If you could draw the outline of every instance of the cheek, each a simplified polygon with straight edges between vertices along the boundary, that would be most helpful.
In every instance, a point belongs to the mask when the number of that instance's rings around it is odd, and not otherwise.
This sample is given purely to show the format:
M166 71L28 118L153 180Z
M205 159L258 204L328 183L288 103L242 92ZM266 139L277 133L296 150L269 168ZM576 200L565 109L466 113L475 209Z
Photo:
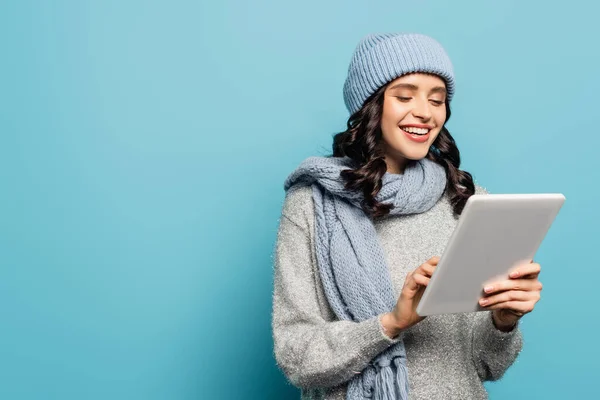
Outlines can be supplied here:
M443 105L438 108L440 109L436 109L433 113L435 119L436 125L441 127L445 123L446 117L446 110L444 106Z
M397 126L398 120L391 118L386 119L382 119L381 126L382 136L387 142L397 140L397 135L398 137L399 130Z
M399 103L396 104L386 103L383 108L381 123L382 130L384 134L392 134L396 129L401 121L407 116L408 110Z

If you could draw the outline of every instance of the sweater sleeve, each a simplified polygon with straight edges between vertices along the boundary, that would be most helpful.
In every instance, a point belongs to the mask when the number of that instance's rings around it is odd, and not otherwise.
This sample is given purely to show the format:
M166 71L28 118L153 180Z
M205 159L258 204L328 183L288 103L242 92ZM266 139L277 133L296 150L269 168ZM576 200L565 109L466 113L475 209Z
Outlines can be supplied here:
M519 328L520 322L509 332L504 332L496 328L493 322L492 316L492 312L488 311L474 313L471 326L472 342L472 356L475 367L482 381L488 380L492 381L500 379L506 371L515 361L522 348L522 334ZM490 194L485 188L476 185L476 194Z
M472 328L472 355L474 364L479 376L482 381L488 380L493 381L500 379L506 371L515 361L522 348L522 334L519 328L519 322L510 332L504 332L496 328L492 319L492 313L488 311L474 313Z
M298 217L293 193L287 195L279 225L274 260L274 288L272 308L272 324L275 358L277 363L291 383L300 388L323 388L337 386L351 379L355 374L360 373L375 356L401 339L392 339L386 336L378 316L359 322L340 320L329 321L325 319L321 311L317 294L317 274L312 253L312 245L306 221Z

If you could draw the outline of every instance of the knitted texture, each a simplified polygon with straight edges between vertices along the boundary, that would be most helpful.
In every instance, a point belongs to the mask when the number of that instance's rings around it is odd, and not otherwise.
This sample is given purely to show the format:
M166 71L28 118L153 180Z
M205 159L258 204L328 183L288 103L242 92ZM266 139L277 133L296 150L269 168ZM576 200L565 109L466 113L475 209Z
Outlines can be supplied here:
M316 250L321 280L328 302L338 319L359 322L392 310L397 301L383 251L377 240L377 234L372 221L360 207L362 193L347 190L339 172L352 167L352 162L349 158L321 157L308 157L286 180L283 187L286 191L296 185L312 185L315 208L316 238ZM382 179L382 188L376 197L377 201L394 205L390 215L423 213L435 205L445 191L446 177L443 167L427 158L408 165L403 174L385 173ZM404 345L401 340L377 356L372 363L350 382L346 398L351 400L371 398L384 400L408 399L408 378Z
M359 110L367 99L382 86L403 75L415 72L422 72L436 74L445 80L447 88L447 101L451 100L455 90L455 84L453 67L447 54L439 42L428 36L421 34L407 34L384 33L380 34L370 34L361 39L357 46L351 59L346 80L343 88L344 102L351 115Z

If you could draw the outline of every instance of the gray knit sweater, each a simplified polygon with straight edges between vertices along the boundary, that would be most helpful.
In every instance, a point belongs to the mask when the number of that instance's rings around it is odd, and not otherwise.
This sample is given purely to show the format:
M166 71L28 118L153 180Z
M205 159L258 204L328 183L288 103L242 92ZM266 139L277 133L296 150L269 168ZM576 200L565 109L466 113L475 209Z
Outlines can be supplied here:
M385 335L379 317L360 322L336 320L334 313L330 309L320 283L315 251L314 209L310 187L298 187L288 191L283 205L274 257L274 284L272 326L276 361L288 379L301 390L301 399L345 399L347 382L378 354L396 341ZM515 360L522 347L522 336L518 327L507 333L497 330L493 324L490 312L431 316L403 332L409 375L410 399L487 399L487 394L482 382L486 380L498 380ZM448 199L445 194L433 208L423 214L389 216L375 223L377 234L384 251L396 294L400 293L406 274L433 256L440 256L457 222ZM476 194L488 193L481 187L476 185Z

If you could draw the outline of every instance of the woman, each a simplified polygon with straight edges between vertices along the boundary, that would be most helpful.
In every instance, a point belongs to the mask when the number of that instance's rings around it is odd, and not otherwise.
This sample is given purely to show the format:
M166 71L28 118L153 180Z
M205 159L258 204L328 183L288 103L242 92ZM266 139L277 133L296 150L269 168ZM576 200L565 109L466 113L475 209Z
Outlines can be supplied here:
M480 302L488 311L421 318L414 312L469 196L487 191L474 184L471 174L459 169L460 159L456 144L445 126L450 116L450 104L455 88L452 64L440 43L422 34L376 34L363 37L353 54L344 88L344 101L350 113L347 130L334 136L332 157L309 157L288 177L275 254L275 274L273 304L273 332L275 357L280 368L306 399L471 399L488 398L482 381L499 379L521 351L522 337L517 323L524 314L531 312L540 297L539 264L532 263L516 266L508 279L488 286Z

